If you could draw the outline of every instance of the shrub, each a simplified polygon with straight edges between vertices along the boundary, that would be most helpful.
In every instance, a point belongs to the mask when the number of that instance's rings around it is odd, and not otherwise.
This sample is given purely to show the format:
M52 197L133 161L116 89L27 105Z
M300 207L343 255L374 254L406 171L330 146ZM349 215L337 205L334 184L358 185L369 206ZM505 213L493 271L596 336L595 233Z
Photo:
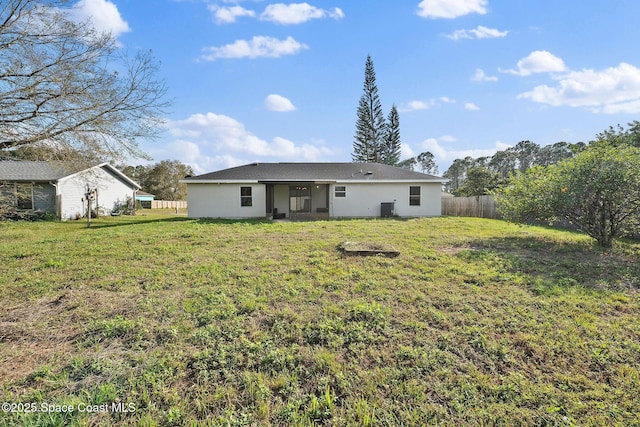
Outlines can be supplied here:
M518 222L551 221L567 221L595 239L602 247L611 247L614 239L623 235L637 233L639 229L640 207L640 148L629 146L615 146L604 141L597 141L573 158L545 168L540 167L531 169L524 174L516 175L510 184L498 193L498 208L505 218Z

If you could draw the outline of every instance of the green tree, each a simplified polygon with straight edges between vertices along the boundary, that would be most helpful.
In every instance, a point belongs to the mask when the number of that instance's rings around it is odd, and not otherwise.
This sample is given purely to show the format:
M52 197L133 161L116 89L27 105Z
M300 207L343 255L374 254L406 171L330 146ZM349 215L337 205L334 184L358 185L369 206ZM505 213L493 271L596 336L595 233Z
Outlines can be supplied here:
M573 153L571 144L564 142L558 142L558 143L547 145L539 148L533 165L545 166L549 166L565 159L573 157L574 153Z
M629 136L631 137L629 142L633 145L637 147L640 147L640 121L636 120L628 124L629 128L627 132L628 132Z
M473 167L475 162L473 158L468 156L463 159L456 159L448 169L444 172L443 177L450 180L445 185L447 191L454 193L463 185L467 175L467 171L472 167Z
M438 174L438 167L435 161L434 155L431 152L427 151L419 154L416 159L420 167L422 172L427 174L436 175Z
M385 164L395 166L399 163L401 152L400 127L397 108L394 103L388 116L384 138L384 141L380 149L380 161Z
M524 140L519 142L513 147L509 149L513 152L517 161L518 165L518 169L520 172L524 172L532 166L535 162L538 153L540 149L539 145L536 144L528 140Z
M477 196L489 194L501 185L501 179L498 173L490 171L488 168L480 166L475 166L468 170L466 178L463 185L456 191L456 195L463 196Z
M186 200L186 184L180 184L179 181L188 175L193 175L194 173L191 167L176 160L164 160L147 169L143 179L140 183L143 190L155 195L158 200Z
M418 163L415 157L412 157L401 161L396 165L399 167L413 171L414 171L416 166Z
M123 173L141 185L146 181L149 170L154 166L146 166L142 165L134 166L126 165L128 166L119 166L118 169Z
M599 139L574 157L545 168L535 167L522 174L516 175L511 184L503 189L498 196L498 208L507 219L526 222L533 221L551 221L566 220L593 238L603 247L611 247L614 239L626 233L638 232L640 213L640 149L630 144L619 144L621 134L614 133L613 143L605 139Z
M503 151L499 151L494 154L488 164L489 169L500 174L502 178L507 178L514 172L516 165L517 160L514 151L505 150Z
M373 61L370 55L366 59L363 93L360 99L357 111L356 133L354 138L352 158L353 162L381 162L380 151L384 143L386 126L378 91Z
M125 53L111 34L97 32L90 22L75 22L70 18L68 1L62 0L41 1L35 0L6 0L0 7L0 128L0 154L7 150L44 143L52 147L63 147L94 153L99 157L115 158L124 155L142 155L137 145L139 139L156 137L161 130L160 120L168 103L164 99L166 89L163 81L157 78L158 65L149 52L140 52L132 56Z
M632 145L630 146L640 147L640 121L635 121L630 123L629 124L629 129L624 129L620 124L615 127L611 126L606 130L598 134L595 142L600 142L605 141L607 144L615 146L625 146Z

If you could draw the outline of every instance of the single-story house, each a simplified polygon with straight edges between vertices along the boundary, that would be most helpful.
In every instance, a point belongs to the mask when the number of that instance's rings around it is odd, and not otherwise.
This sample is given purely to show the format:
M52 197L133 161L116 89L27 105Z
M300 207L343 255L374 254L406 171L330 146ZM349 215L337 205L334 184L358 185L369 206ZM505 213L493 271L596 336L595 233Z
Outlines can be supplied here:
M152 207L152 203L155 199L155 195L140 190L136 192L136 194L135 198L136 202L139 202L141 207L147 209L151 209Z
M79 218L86 214L87 206L85 199L88 189L92 191L92 210L97 210L103 214L108 214L133 201L140 186L109 163L103 163L89 168L78 170L71 166L53 162L0 160L0 194L6 200L11 200L19 210L53 213L62 220Z
M375 217L386 216L417 217L441 215L441 198L442 184L447 181L442 178L388 165L373 163L254 163L187 178L180 182L187 184L188 204L188 216L194 218L206 217L217 218L255 218L264 217L300 219L305 218Z

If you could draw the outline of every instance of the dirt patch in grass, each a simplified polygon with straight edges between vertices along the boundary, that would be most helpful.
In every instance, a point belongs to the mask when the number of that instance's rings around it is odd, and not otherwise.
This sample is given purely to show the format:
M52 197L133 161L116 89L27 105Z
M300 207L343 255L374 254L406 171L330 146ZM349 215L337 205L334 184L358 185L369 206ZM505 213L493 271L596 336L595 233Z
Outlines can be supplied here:
M379 255L391 258L396 257L401 254L397 249L390 245L377 243L368 243L347 241L340 244L339 248L345 255L364 256L368 256Z
M30 374L41 366L50 364L53 359L58 359L72 353L74 340L77 334L77 325L80 321L77 309L80 302L69 297L66 292L52 299L50 296L7 309L0 317L0 377L10 380L20 378Z

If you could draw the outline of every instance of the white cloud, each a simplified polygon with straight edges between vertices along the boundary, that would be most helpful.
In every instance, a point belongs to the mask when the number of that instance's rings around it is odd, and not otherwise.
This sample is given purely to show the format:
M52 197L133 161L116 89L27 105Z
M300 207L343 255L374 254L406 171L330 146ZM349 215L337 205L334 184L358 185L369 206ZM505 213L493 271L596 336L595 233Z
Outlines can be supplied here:
M294 3L290 4L276 3L267 6L259 18L262 20L272 22L283 25L291 25L300 24L315 19L327 18L341 19L345 16L343 11L339 8L335 8L331 10L320 9L307 3Z
M429 103L423 101L417 100L413 100L409 102L408 102L405 107L398 109L401 111L406 111L404 112L411 111L422 110L429 109L432 105Z
M456 142L457 140L457 138L453 136L449 135L443 135L438 138L439 141L446 142Z
M477 111L481 109L476 105L476 104L468 102L469 103L465 103L464 108L465 110L472 111Z
M293 55L303 50L309 49L307 45L300 43L290 36L283 40L265 36L255 36L250 40L238 40L233 43L219 47L207 47L203 48L204 54L200 56L200 60L211 61L222 58L257 58L261 57L278 58L287 55Z
M113 37L117 38L122 34L131 31L127 22L123 20L115 4L108 0L79 0L69 11L72 19L78 21L90 20L95 28L100 32L105 32L110 33Z
M422 17L429 18L443 18L452 19L472 13L477 13L483 15L487 13L488 0L422 0L418 6L418 10L417 14Z
M563 60L547 51L535 51L518 61L517 65L518 69L504 70L499 70L502 72L522 76L528 76L535 73L556 72L561 72L567 70Z
M264 104L268 110L278 112L287 112L296 110L296 108L292 102L288 99L280 95L276 94L270 94L265 98Z
M208 8L213 14L215 19L215 22L221 24L234 23L238 17L254 17L257 15L254 11L246 9L240 6L223 7L216 5L209 5Z
M483 82L493 82L498 81L498 78L494 76L490 76L486 75L482 69L476 69L474 75L471 79L472 81Z
M410 101L405 104L401 104L398 108L398 112L408 112L422 110L426 110L437 106L440 104L454 104L456 103L455 99L454 99L445 96L437 98L431 98L426 101L418 100L414 100Z
M256 161L319 161L334 154L321 143L315 144L297 144L285 138L277 136L269 142L253 134L240 122L228 116L209 112L204 114L195 114L183 120L171 121L167 123L169 134L173 139L167 146L167 150L151 150L151 154L155 157L175 158L192 166L197 173L202 173Z
M587 69L580 71L572 71L560 76L555 77L558 83L554 86L542 85L536 87L531 91L520 94L519 98L529 99L535 102L553 106L590 107L594 112L607 114L630 113L640 113L640 69L627 63L621 63L616 67L611 67L601 71Z
M606 105L593 111L606 114L635 114L640 113L640 100L636 100L636 101L613 104Z
M498 38L505 37L508 33L508 31L501 31L483 26L479 26L475 29L467 30L455 30L454 33L444 36L453 40L468 39L475 39Z

